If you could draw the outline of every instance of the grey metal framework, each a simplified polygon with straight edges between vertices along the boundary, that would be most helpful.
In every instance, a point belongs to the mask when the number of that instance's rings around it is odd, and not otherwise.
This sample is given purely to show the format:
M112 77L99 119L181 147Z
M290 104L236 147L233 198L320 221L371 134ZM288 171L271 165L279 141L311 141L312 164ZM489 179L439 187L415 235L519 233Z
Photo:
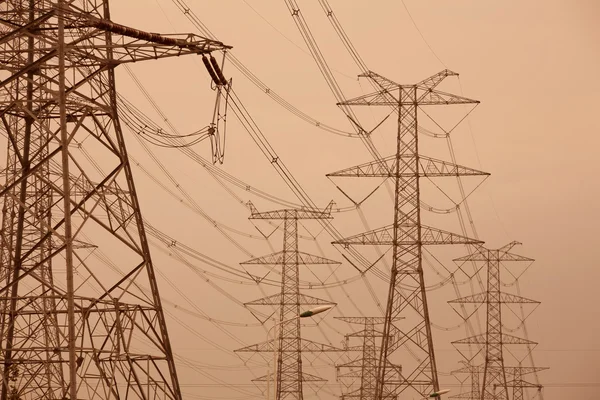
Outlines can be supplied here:
M392 246L393 255L382 342L378 365L378 376L375 394L376 399L393 399L408 388L412 389L409 394L424 397L439 389L432 335L423 276L422 246L445 244L474 244L480 241L424 225L421 221L419 180L425 178L489 175L483 172L419 154L419 138L417 120L419 108L424 106L479 103L475 100L435 90L446 77L458 74L446 69L416 84L400 85L373 72L361 75L372 80L377 88L376 92L339 103L351 106L385 106L395 108L398 115L397 128L397 147L394 155L329 174L338 177L376 177L391 178L394 183L394 219L391 225L333 242L344 246L359 245L385 245ZM391 355L403 346L410 346L418 362L410 366L403 360L401 374ZM401 316L407 318L402 324L407 327L401 331L392 323Z
M483 375L481 387L473 385L471 392L458 395L452 398L468 398L482 400L509 400L509 388L513 387L513 400L519 400L523 398L523 389L529 387L541 389L540 385L530 383L523 380L522 376L546 369L541 367L505 366L503 348L508 345L535 345L533 341L507 334L502 331L502 308L504 304L537 305L538 301L500 291L501 282L500 277L501 263L510 262L533 262L534 260L509 252L519 242L512 242L499 249L490 250L478 245L472 254L456 259L457 262L479 262L484 263L487 271L487 291L461 298L448 302L452 304L486 304L486 333L459 340L453 342L454 345L469 345L474 344L483 347L484 364L480 366L470 364L456 372L469 372L474 380L474 375L479 383L479 374ZM513 378L508 380L507 375Z
M108 0L7 0L0 2L0 133L6 140L6 168L1 171L0 198L2 209L2 229L0 235L0 358L2 381L0 399L182 399L135 187L117 111L114 68L121 64L177 56L208 53L228 46L192 34L167 36L137 30L111 21Z
M313 382L324 381L321 377L302 372L302 352L342 351L342 349L301 338L301 329L299 316L301 311L300 305L331 305L335 303L299 293L299 265L318 264L339 264L339 262L322 257L302 252L298 250L298 220L310 220L331 219L331 204L324 210L294 209L286 209L264 212L259 212L251 205L251 219L264 220L283 220L283 250L279 252L247 261L241 264L250 265L274 265L281 266L281 289L280 293L246 303L249 306L279 306L279 323L278 336L272 340L234 350L238 352L277 352L277 365L274 377L267 376L259 377L254 381L270 381L276 383L276 400L303 400L303 382L309 381Z

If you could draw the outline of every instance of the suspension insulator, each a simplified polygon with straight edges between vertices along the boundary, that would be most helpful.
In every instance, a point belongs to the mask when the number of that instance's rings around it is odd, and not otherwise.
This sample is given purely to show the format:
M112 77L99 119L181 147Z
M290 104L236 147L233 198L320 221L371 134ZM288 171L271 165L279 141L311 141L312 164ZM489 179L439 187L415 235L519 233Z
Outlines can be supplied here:
M227 79L225 78L217 61L211 54L210 57L210 61L216 73L220 80L222 85L227 85L228 83Z
M204 64L207 70L213 81L216 85L221 85L221 83L215 72L212 67L211 64L208 59L204 54L202 58Z

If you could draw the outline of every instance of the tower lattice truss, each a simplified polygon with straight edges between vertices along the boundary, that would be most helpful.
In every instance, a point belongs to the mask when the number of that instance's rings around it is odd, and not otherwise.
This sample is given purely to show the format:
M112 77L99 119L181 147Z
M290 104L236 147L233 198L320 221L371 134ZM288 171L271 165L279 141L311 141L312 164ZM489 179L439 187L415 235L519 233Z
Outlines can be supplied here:
M333 242L344 246L367 245L392 246L392 265L379 360L375 392L375 399L393 399L406 390L408 396L426 397L439 388L431 328L424 281L422 247L428 245L481 243L480 241L421 224L421 199L419 182L422 178L431 179L441 177L474 176L485 176L487 173L419 154L419 135L417 122L420 108L428 106L479 103L475 100L435 90L446 77L458 74L445 70L416 84L400 85L371 71L364 76L372 80L377 88L376 92L340 103L351 106L384 106L394 108L397 113L397 147L394 155L329 174L328 177L367 177L390 178L394 181L394 219L391 225ZM401 348L407 348L418 362L410 364L410 356L399 359ZM400 329L392 323L401 317L405 318Z
M298 220L319 220L331 218L331 205L324 210L288 209L264 212L259 212L252 206L251 220L283 220L283 251L246 261L241 264L248 265L281 266L281 288L280 293L246 303L247 306L278 306L277 336L264 342L239 349L235 352L249 352L276 353L276 368L274 373L254 380L261 382L269 381L275 384L276 400L303 400L303 382L316 382L325 381L321 377L305 373L302 369L302 353L317 352L342 351L342 349L301 338L300 305L316 306L334 304L328 301L299 293L300 265L321 264L338 264L340 262L298 251Z
M0 358L2 381L0 399L180 399L181 395L154 272L117 110L114 68L121 64L161 58L204 53L226 48L223 44L193 35L167 36L140 31L111 21L108 1L96 0L85 1L7 0L0 3L0 132L7 145L0 187L2 222L0 237Z
M499 249L490 250L478 245L474 253L454 260L460 263L472 262L484 264L487 275L487 291L461 298L448 302L457 305L474 304L477 310L479 305L486 305L486 333L473 336L452 342L466 359L464 366L452 373L469 373L471 382L471 390L451 397L452 398L479 400L523 400L525 388L535 388L541 391L541 385L524 380L523 375L535 374L548 368L533 366L532 348L536 343L527 339L508 334L503 331L502 308L511 304L516 305L523 311L525 306L538 306L540 302L501 291L501 268L504 263L512 262L531 263L535 260L512 253L511 249L519 243L513 242ZM518 358L515 366L506 366L505 361L505 347L517 346L526 348L525 356ZM460 348L465 346L475 347L479 350L476 354L472 355ZM476 366L476 358L482 352L484 363ZM521 326L529 314L523 314ZM510 354L518 354L513 349Z

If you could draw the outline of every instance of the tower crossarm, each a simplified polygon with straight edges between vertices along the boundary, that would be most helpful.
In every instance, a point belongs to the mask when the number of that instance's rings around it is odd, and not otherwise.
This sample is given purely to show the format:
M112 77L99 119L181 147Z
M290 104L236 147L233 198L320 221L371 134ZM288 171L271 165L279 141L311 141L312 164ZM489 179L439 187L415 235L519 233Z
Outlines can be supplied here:
M302 294L298 294L298 305L310 305L314 306L325 305L335 305L336 303L311 296ZM255 306L259 305L263 306L270 305L280 305L282 301L282 295L280 293L245 303L245 305Z
M345 351L344 349L325 344L319 343L309 340L305 339L301 339L301 351L304 352L341 352Z
M417 83L417 86L426 89L433 89L439 85L443 80L449 76L458 76L459 74L455 72L448 69L444 69L438 73L431 76Z
M241 263L243 265L281 265L284 261L287 254L282 251L274 253L268 255L255 258ZM298 256L297 260L298 264L306 265L327 264L340 264L340 262L332 260L322 257L303 252L297 251Z
M465 176L486 176L490 175L489 173L467 167L453 163L421 155L420 154L419 159L420 168L419 169L419 176L426 177L442 177Z
M193 54L207 54L217 50L224 50L232 47L222 43L193 34L165 35L143 31L93 16L89 13L81 13L72 11L66 13L65 29L71 41L65 44L66 68L114 66L118 64ZM8 25L12 30L0 38L0 44L13 39L19 35L39 36L38 26L43 25L46 45L38 50L40 55L17 70L11 70L12 74L0 82L0 88L31 71L56 68L55 60L58 54L55 36L47 32L58 29L58 20L54 9L49 9L46 13L26 25L20 25L2 20L2 24ZM10 49L14 57L26 58L27 47ZM110 33L110 41L107 41L107 33Z
M372 71L368 71L361 74L360 73L359 78L368 78L374 81L377 86L384 90L388 90L397 87L401 86L401 85L393 81L388 78L384 77L377 73Z
M233 351L235 352L271 352L275 351L277 347L277 342L276 344L277 339L273 339L275 340L270 340L256 344L251 345L240 348Z
M337 103L337 105L365 106L386 106L397 107L399 100L391 94L389 90L385 89L379 91L361 96L341 102Z
M536 342L522 338L506 334L502 334L500 340L497 344L514 345L534 345L538 343ZM487 344L486 335L482 333L481 335L477 335L451 342L453 344Z
M509 387L534 388L540 388L543 386L542 385L529 382L522 379L518 380L513 380L507 381L506 386Z
M310 219L314 220L325 219L332 219L331 212L334 203L332 200L325 209L321 210L317 209L309 209L305 208L293 209L283 209L264 212L259 212L255 207L252 202L248 202L248 205L251 211L251 215L248 219L276 220L295 219L293 220Z
M484 248L482 246L478 246L472 254L468 255L458 258L454 259L455 262L478 261L484 261L489 262L490 260L494 260L502 262L532 262L536 260L530 258L511 253L507 251L502 251L498 250L491 253L491 251Z
M422 245L461 244L473 244L484 243L481 241L445 231L440 229L422 225L420 231L421 236L419 241L419 231L417 225L399 225L396 244L401 245L413 245L417 244ZM348 245L394 245L394 225L384 227L332 242L333 244Z
M303 373L302 376L301 382L321 382L326 380L322 378L311 374ZM257 378L252 379L253 382L261 382L272 381L277 378L275 374L267 374L269 375L264 375Z
M232 47L215 40L210 39L190 33L186 34L168 35L147 32L120 24L114 22L109 20L84 17L82 27L93 27L104 31L111 32L112 34L133 39L140 40L149 45L152 44L180 48L196 54L204 54L219 50L231 49ZM78 27L77 23L72 27Z
M501 292L499 294L499 303L526 304L540 304L540 302L538 301L515 295L507 293ZM489 294L486 292L473 295L467 296L457 299L447 302L453 304L456 303L485 303L488 299Z
M460 165L426 156L419 156L418 170L415 171L410 162L411 156L396 157L396 155L373 161L327 174L328 177L392 177L407 178L416 176L423 177L445 177L468 176L488 176L488 173ZM398 158L401 163L400 167L396 169L396 165Z
M510 367L503 367L505 372L510 375L515 375L519 373L522 375L525 375L542 371L549 369L548 367L536 367L538 366L525 367L521 366L515 367L508 366ZM479 365L475 366L471 365L451 371L451 374L468 373L483 373L484 369L484 365Z
M444 71L414 85L399 85L394 82L382 77L371 71L367 74L381 89L374 92L337 103L338 105L359 106L387 106L396 107L406 105L417 106L440 105L463 104L479 104L478 100L468 98L444 92L434 89L446 76L455 75L452 71L444 72Z
M448 69L445 69L423 80L415 85L426 89L433 89L440 84L443 80L449 76L458 76L459 74L455 72ZM395 82L372 71L366 71L368 72L359 75L359 77L364 77L369 78L375 82L380 88L388 90L396 87L403 86Z
M450 76L458 76L459 74L448 69L445 69L419 82L413 86L426 90L430 90L434 89L446 78ZM401 85L372 71L367 71L367 72L359 75L359 77L365 77L370 79L383 91L389 91L402 86L409 87L414 85Z
M91 64L118 64L178 56L189 54L207 54L217 50L223 50L231 48L222 43L193 34L182 34L164 35L147 32L115 23L111 21L91 18L80 23L74 23L68 28L73 29L85 30L86 35L68 44L69 51L79 53L96 61ZM106 47L112 50L113 58L109 60L104 60L96 54L97 46L96 40L100 37L105 37L107 31L111 33L111 42L106 44Z
M417 95L418 97L417 102L419 106L434 105L441 105L464 104L478 104L480 101L456 95L436 90L417 87Z
M345 351L344 349L325 344L318 343L310 340L304 339L300 339L300 348L302 352L341 352ZM278 339L266 341L234 350L236 352L267 352L272 353L276 347ZM286 351L285 347L282 351Z
M385 317L335 317L335 319L341 320L341 321L354 324L366 324L364 323L376 325L385 323Z
M325 379L321 377L312 374L304 373L303 372L301 381L304 382L321 382L325 381Z
M383 336L383 332L376 330L370 331L366 330L363 330L359 331L348 334L345 335L346 338L357 338L355 337L362 338L381 337Z
M544 367L530 366L528 367L518 366L516 367L505 367L505 371L510 375L516 376L521 375L525 375L535 373L549 369L548 367Z

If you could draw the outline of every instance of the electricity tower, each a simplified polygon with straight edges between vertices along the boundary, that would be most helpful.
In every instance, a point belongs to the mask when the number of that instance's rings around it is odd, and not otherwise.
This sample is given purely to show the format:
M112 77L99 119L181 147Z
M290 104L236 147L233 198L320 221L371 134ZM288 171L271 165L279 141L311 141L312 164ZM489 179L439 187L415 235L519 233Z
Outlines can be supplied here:
M344 351L342 349L301 338L300 305L332 305L331 302L307 295L301 294L299 289L300 265L321 264L338 264L340 262L298 251L298 220L314 220L331 219L331 211L332 203L324 210L296 209L286 209L264 212L258 212L250 202L251 212L250 220L283 220L283 250L269 255L249 260L241 264L250 265L281 266L281 288L280 293L246 303L250 306L279 306L279 320L274 327L278 327L277 336L264 342L235 350L237 352L260 352L277 354L276 367L275 372L254 380L274 382L276 394L275 400L303 400L303 382L316 382L324 380L320 377L302 372L302 352Z
M180 389L135 187L117 111L115 69L120 64L193 54L203 55L228 46L195 35L167 36L142 31L111 22L108 0L8 0L0 3L0 132L7 143L6 164L0 189L2 208L2 228L0 236L0 359L2 379L0 399L182 399ZM119 257L116 263L107 262L102 248Z
M333 242L344 246L359 245L381 245L392 246L392 263L382 342L378 364L378 377L375 392L375 399L393 399L409 388L413 389L410 394L426 397L439 388L423 271L422 246L445 244L473 244L479 241L421 224L421 213L420 178L427 178L489 175L483 172L419 154L418 109L424 106L479 103L475 100L439 91L435 89L446 77L458 74L445 70L416 84L400 85L371 71L361 76L371 79L377 88L376 92L339 103L339 105L358 106L385 106L394 108L398 114L397 127L397 147L394 155L329 174L328 177L376 177L391 178L394 183L394 219L391 225ZM400 375L391 355L402 346L410 346L418 361L411 366L404 358ZM392 323L401 316L407 317L402 332Z
M376 325L382 325L385 321L385 317L335 317L348 323L363 324L363 330L350 334L346 335L346 342L348 343L350 338L362 338L363 344L359 346L346 346L346 351L358 351L362 353L362 357L358 359L336 366L336 370L347 369L351 369L349 371L338 375L339 379L349 378L360 379L360 387L348 393L342 394L341 399L374 400L377 377L377 369L378 347L376 343L376 338L384 336L381 330L376 329ZM397 367L399 373L401 367Z
M512 242L499 249L490 250L478 245L472 254L456 259L457 262L480 262L485 264L487 272L487 288L485 292L464 297L448 302L452 304L486 304L486 333L459 340L452 342L456 345L474 344L482 347L484 362L481 366L470 365L456 372L469 372L472 376L476 374L479 383L479 374L483 375L480 387L472 382L472 390L468 395L475 399L484 400L492 399L497 400L509 400L509 387L513 387L513 400L519 400L523 398L523 388L534 387L541 389L541 385L535 385L523 380L522 375L538 372L547 368L537 367L524 367L520 365L516 367L505 366L504 353L504 347L508 345L523 345L528 346L536 344L535 342L508 334L503 332L502 307L507 304L517 304L521 306L525 304L538 305L538 301L500 291L501 282L500 277L501 263L510 262L533 262L534 260L509 252L519 242ZM507 375L513 379L508 380Z

